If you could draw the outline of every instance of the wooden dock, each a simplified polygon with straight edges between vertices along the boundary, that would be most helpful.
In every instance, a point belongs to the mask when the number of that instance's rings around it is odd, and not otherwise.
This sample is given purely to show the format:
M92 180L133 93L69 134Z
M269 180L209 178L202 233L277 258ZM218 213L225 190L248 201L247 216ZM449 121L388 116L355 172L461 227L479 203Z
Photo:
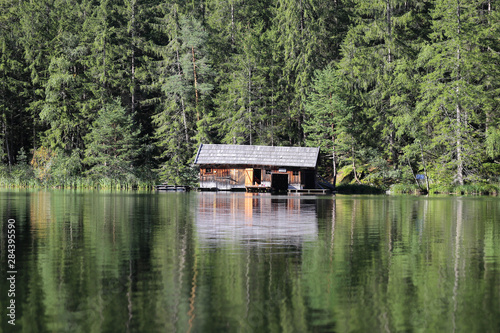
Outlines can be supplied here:
M331 194L333 192L329 189L287 189L286 192L290 194L291 193L300 193L304 194L321 195ZM245 185L246 192L263 193L273 192L272 188L268 186L252 185L247 185L246 187Z
M214 188L205 188L193 187L185 185L175 185L162 184L156 185L154 187L156 191L181 192L187 192L192 190L201 192L206 191L220 191L220 189ZM240 191L245 190L246 192L257 193L267 193L272 192L272 188L269 186L252 185L248 185L244 188L234 189L227 190L230 191ZM316 195L326 194L330 194L333 192L329 189L288 189L285 193L296 193Z
M191 187L186 185L174 185L162 184L160 185L155 185L155 190L160 191L183 192L185 192L190 191Z
M267 186L253 185L247 185L245 186L246 192L261 193L266 193L271 191L271 187Z
M326 194L330 194L333 192L329 189L288 189L288 193L294 193L311 194L315 194L319 195L320 194L324 195Z

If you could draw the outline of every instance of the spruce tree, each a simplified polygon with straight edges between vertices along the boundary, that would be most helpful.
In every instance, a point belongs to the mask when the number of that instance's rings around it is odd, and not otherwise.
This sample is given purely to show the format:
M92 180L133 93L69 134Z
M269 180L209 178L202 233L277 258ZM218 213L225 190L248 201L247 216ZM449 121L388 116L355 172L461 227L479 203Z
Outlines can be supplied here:
M211 113L209 108L210 96L213 87L211 83L212 75L210 61L206 52L207 33L196 19L192 18L179 17L175 6L172 11L165 13L174 23L166 26L170 40L169 44L163 48L158 48L164 58L158 64L155 71L163 74L158 83L162 94L158 111L153 117L153 123L155 127L155 137L161 153L159 157L162 164L160 171L160 175L164 180L174 182L191 182L192 175L186 173L190 161L198 144L210 142L211 120Z
M120 104L119 100L116 99L104 105L99 111L96 121L93 123L91 131L85 138L87 143L85 151L85 157L84 161L89 167L88 174L94 177L105 177L118 180L122 180L134 173L134 163L140 152L140 144L139 135L140 131L133 120L133 116L126 113L126 109Z
M306 142L308 146L320 147L322 154L331 160L333 176L333 185L336 186L337 173L341 162L347 160L353 146L353 138L351 134L355 125L352 120L353 112L341 95L341 84L334 69L330 66L321 71L317 71L313 81L312 90L309 96L305 107L307 116L304 125L304 131L306 135ZM355 163L354 156L351 157L355 172Z
M483 121L483 105L490 99L487 79L489 71L497 71L495 62L485 60L482 50L486 48L483 30L490 28L482 25L479 13L482 1L466 1L436 0L432 15L432 27L431 42L422 49L419 60L426 73L422 78L421 91L421 100L417 107L428 112L424 120L425 127L432 128L432 137L431 148L439 158L435 170L443 178L454 169L454 177L448 179L463 185L467 177L478 173L478 167L484 147L484 142L481 138L480 128Z
M339 65L347 89L351 92L352 102L356 104L368 123L366 127L365 140L369 142L377 142L376 147L383 156L392 163L393 168L398 168L400 149L403 133L398 130L398 122L413 110L416 98L414 78L415 72L413 65L423 38L413 32L420 26L425 33L426 21L423 15L426 11L425 1L391 1L387 0L365 1L354 1L353 16L354 24L347 34L342 44L343 57Z
M273 57L279 72L277 76L281 103L281 113L288 123L282 125L286 128L290 143L302 143L304 139L302 125L304 117L304 105L309 85L317 62L315 57L319 55L318 48L322 44L320 38L324 36L319 33L321 20L315 20L319 1L297 0L279 0L276 4L272 33L270 37L274 39Z
M221 119L219 130L222 134L222 142L233 144L267 144L265 136L261 134L266 111L265 109L268 96L264 96L267 91L265 73L262 66L263 44L259 39L263 31L262 23L240 32L237 36L240 41L237 53L232 56L227 78L221 85L216 101L219 110L219 119Z
M16 162L16 158L17 152L25 146L30 148L33 143L33 118L29 111L29 97L30 93L29 88L31 81L29 75L25 70L26 64L24 60L24 49L19 41L22 35L19 10L20 5L18 1L2 0L0 4L0 113L0 163L5 162L10 166Z

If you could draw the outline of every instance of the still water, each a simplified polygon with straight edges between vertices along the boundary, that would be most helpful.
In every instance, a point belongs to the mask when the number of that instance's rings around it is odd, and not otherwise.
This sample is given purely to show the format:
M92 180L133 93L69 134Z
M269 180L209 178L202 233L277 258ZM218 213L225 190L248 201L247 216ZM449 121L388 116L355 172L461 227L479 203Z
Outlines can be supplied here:
M4 191L0 192L1 235L0 240L0 331L5 332L382 332L420 331L425 332L499 332L500 326L500 197L328 196L278 196L237 193L155 193L88 191ZM15 219L16 238L15 297L8 296L8 220ZM15 327L9 324L8 305L15 299Z

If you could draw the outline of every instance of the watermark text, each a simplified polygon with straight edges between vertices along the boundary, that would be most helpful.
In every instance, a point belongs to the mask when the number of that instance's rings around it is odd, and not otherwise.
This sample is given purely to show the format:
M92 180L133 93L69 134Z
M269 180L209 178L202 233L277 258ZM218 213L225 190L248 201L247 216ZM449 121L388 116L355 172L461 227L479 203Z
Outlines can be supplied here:
M16 314L16 276L17 272L16 267L16 221L13 219L9 219L7 227L7 279L9 282L9 287L7 291L7 294L9 301L7 308L7 317L9 317L8 323L15 326Z

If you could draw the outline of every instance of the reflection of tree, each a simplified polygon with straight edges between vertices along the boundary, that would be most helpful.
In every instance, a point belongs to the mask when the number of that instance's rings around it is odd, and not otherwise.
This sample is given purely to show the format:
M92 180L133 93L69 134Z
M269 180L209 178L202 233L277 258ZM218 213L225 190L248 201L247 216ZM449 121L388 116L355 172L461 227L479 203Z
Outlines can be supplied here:
M46 191L38 191L29 195L32 197L32 202L29 207L30 207L30 220L32 225L32 229L37 233L38 237L43 238L47 237L47 230L50 224L54 217L51 211L51 196L50 192Z
M16 212L20 225L27 230L22 242L28 247L22 254L24 275L19 275L20 283L29 287L29 292L23 290L20 323L37 331L65 331L76 328L83 331L159 331L178 332L215 330L281 331L285 330L318 331L405 331L409 330L444 331L458 330L493 331L500 325L498 316L500 279L498 268L500 228L496 222L500 214L500 207L494 200L414 197L338 197L317 202L318 214L306 201L275 202L275 209L304 217L315 216L317 237L300 243L247 240L209 243L199 233L197 219L222 212L233 217L244 217L245 196L217 194L217 201L198 193L143 195L139 194L99 192L91 195L64 191L50 192L50 201L42 194L27 195L20 204L0 199L0 209ZM257 197L252 199L253 218L265 212L273 212L272 202ZM44 238L35 230L48 215L51 223L44 222ZM30 223L30 229L21 223L24 215ZM39 195L46 206L44 210L36 201Z
M189 318L188 325L189 323L189 327L187 331L188 333L191 332L193 325L194 320L196 316L195 313L195 301L196 297L197 281L198 272L197 267L197 256L195 253L194 258L193 271L193 275L191 284L192 284L189 301L189 310L188 314Z
M303 260L305 267L315 267L302 272L307 299L311 300L310 311L316 314L316 319L308 326L318 329L342 331L402 331L416 328L433 331L456 330L494 329L498 323L491 309L500 303L491 296L491 288L498 291L499 274L484 280L482 270L483 255L481 251L483 235L484 216L474 202L466 200L459 203L455 198L439 199L417 198L412 197L382 199L343 198L338 196L335 200L335 226L334 245L331 244L332 234L330 229L320 230L318 242L325 242L325 247L320 243L311 249L304 251ZM485 312L488 319L483 321L469 318L485 318ZM392 251L387 250L392 242ZM457 212L452 214L442 212Z
M462 200L458 200L457 203L456 218L456 222L455 241L453 254L454 262L454 280L452 296L453 302L453 307L452 324L453 332L455 332L457 328L456 325L456 321L458 301L458 292L460 271L459 264L460 260L461 236L462 232L463 214L463 204Z

